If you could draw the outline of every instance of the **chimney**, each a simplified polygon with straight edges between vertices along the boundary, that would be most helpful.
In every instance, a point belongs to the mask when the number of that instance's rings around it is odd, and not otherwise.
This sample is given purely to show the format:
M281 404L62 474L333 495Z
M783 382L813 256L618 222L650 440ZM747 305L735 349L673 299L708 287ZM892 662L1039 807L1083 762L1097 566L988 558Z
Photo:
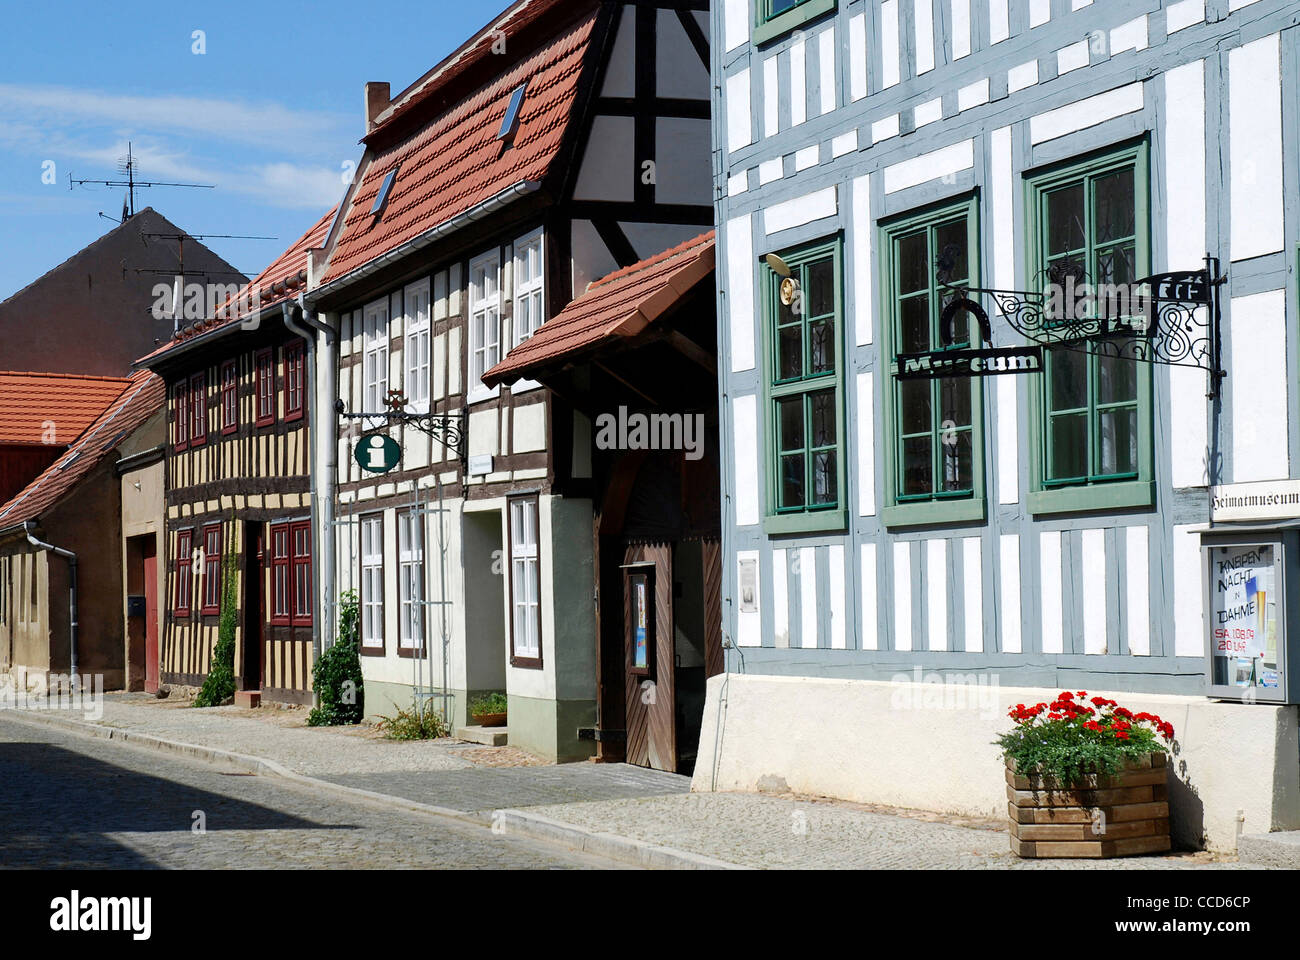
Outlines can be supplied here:
M367 134L374 130L377 125L377 118L390 104L390 84L386 82L367 82L364 88L366 132Z

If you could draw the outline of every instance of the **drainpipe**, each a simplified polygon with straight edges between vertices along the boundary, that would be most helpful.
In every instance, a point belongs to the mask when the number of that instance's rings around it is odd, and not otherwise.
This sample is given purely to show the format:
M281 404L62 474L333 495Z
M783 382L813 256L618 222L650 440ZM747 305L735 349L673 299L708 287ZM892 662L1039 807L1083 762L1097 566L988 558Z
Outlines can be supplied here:
M78 561L75 553L39 540L34 533L35 523L30 520L22 524L27 540L31 545L41 550L53 553L65 559L69 566L70 662L70 671L72 688L74 695L79 687L78 656Z
M326 488L323 495L318 466L318 453L321 442L322 417L317 388L318 374L317 330L326 334L327 342L332 342L334 330L311 317L299 301L297 305L307 326L300 325L294 318L294 303L287 302L281 306L286 328L304 339L307 345L307 373L306 396L310 398L308 413L309 432L309 472L311 487L311 521L314 556L320 560L313 564L313 624L312 628L313 662L318 662L324 647L322 642L323 598L332 594L334 579L332 549L322 549L322 544L331 544L332 528L332 485ZM332 625L325 624L327 638L332 632ZM314 702L319 705L319 693L314 690ZM335 453L331 461L338 459Z

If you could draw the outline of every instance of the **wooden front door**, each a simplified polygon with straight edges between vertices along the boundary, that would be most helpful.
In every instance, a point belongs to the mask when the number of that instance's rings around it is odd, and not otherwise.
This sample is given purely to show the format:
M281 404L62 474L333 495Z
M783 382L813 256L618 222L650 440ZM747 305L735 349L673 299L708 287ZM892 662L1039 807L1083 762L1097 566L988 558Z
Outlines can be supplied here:
M244 592L244 619L242 637L242 662L240 674L241 690L261 690L263 685L263 625L266 621L264 591L263 586L266 580L264 561L264 526L259 523L248 523L246 527L247 550L245 559Z
M624 571L624 657L626 684L626 762L675 773L678 768L674 670L673 575L673 552L671 543L630 545L625 552Z
M159 603L157 575L157 552L156 539L152 535L145 540L142 551L145 604L145 626L144 689L146 693L157 694L159 686Z

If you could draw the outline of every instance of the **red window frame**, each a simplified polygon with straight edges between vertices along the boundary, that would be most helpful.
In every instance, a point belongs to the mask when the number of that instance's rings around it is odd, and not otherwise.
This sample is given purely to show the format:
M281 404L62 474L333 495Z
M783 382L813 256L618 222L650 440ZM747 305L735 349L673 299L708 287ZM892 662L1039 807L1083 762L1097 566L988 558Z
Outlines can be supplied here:
M221 588L222 530L220 522L203 526L203 555L204 565L202 573L202 592L200 614L207 616L220 614Z
M178 530L175 563L175 588L173 596L173 615L179 617L187 617L191 614L192 595L193 529Z
M269 552L271 576L271 612L270 623L277 625L292 625L292 575L290 549L291 539L289 524L277 524L270 527L270 548Z
M312 538L310 521L294 521L272 525L270 529L271 624L297 627L312 625L312 563L311 542Z
M256 406L256 426L263 427L272 424L276 421L276 408L275 373L272 348L267 348L257 352L255 362Z
M220 372L221 409L222 413L222 434L226 435L236 432L238 428L237 369L237 363L233 360L223 362Z
M290 619L293 626L310 626L312 622L312 567L311 526L309 521L302 521L289 524L291 558L290 583L291 587L290 608Z
M200 372L192 376L189 383L190 403L190 427L189 434L191 447L205 445L207 437L207 409L206 372Z
M176 385L173 398L173 417L174 447L176 451L180 452L188 449L190 414L188 394L188 380L183 380Z
M285 422L301 420L304 413L304 346L301 340L288 345L284 349L283 371L285 396Z

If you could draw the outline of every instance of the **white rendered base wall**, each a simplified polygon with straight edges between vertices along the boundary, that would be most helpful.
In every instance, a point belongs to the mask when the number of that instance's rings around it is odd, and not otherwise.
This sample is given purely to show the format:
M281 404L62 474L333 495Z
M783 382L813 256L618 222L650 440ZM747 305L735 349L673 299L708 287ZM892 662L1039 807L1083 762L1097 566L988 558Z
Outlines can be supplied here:
M1009 728L1008 707L1053 700L1059 689L1022 688L725 674L710 678L693 791L755 791L761 778L780 778L793 792L963 815L1006 817L1004 769L992 739ZM1105 695L1136 711L1154 712L1175 726L1176 743L1170 787L1171 825L1176 847L1234 851L1238 834L1300 829L1300 743L1296 707L1216 703L1201 697L1130 694L1088 689L1089 696Z

